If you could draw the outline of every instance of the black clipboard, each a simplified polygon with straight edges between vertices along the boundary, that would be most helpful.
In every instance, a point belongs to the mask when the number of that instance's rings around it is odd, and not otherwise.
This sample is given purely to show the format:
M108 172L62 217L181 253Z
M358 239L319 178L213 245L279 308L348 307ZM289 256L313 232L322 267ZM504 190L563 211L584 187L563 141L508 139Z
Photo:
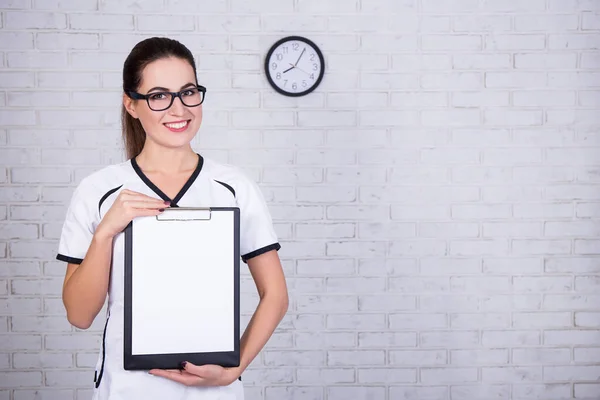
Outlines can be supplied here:
M240 239L240 209L235 207L184 208L182 207L168 208L159 216L135 218L125 230L124 295L124 370L177 369L182 361L188 361L196 365L215 364L225 367L237 367L240 362L240 297L239 293Z

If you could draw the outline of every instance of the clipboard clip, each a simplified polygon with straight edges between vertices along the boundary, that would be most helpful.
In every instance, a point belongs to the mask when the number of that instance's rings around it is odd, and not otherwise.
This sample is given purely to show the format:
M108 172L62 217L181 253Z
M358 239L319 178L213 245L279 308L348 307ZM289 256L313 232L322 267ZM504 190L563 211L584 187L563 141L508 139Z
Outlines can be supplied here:
M175 208L169 208L165 209L165 211L158 215L155 216L158 221L182 221L205 220L211 220L211 209L208 207L177 207Z

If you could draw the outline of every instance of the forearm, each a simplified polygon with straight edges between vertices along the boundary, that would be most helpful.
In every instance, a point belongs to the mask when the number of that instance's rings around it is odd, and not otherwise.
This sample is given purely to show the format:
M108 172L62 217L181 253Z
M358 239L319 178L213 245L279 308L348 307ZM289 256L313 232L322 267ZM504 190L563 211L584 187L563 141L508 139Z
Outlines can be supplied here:
M67 313L67 317L70 323L75 326L82 329L87 329L91 324L103 305L107 295L110 270L110 265L112 250L112 237L98 235L94 235L88 251L83 261L76 269L64 284L63 293L63 300Z
M241 339L240 347L241 357L239 370L240 374L254 359L265 345L284 316L288 307L288 300L287 293L274 293L270 295L268 294L262 298Z

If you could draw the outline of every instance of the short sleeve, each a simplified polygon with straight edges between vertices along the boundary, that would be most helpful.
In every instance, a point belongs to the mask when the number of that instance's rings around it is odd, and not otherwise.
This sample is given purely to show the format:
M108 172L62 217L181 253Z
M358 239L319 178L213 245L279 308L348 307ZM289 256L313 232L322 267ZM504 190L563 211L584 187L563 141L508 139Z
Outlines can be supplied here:
M59 243L58 253L56 258L61 261L76 264L81 264L90 246L97 222L97 209L94 213L93 200L93 195L88 186L82 182L75 191L72 197L63 225Z
M272 250L279 250L281 247L274 229L271 216L263 195L260 189L256 183L246 177L238 189L242 189L237 195L237 200L240 210L240 251L242 259L245 263L250 259Z

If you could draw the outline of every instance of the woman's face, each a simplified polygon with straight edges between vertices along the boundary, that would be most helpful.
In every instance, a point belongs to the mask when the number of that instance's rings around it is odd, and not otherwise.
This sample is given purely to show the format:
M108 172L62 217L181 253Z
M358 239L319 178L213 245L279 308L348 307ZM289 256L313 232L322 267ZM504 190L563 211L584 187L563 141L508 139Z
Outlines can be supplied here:
M146 100L133 100L124 95L124 103L127 110L134 118L139 119L146 133L146 139L166 148L179 148L188 145L196 134L202 121L202 105L194 107L185 106L179 98L175 98L172 104L168 109L161 111L155 111L150 108ZM179 92L187 88L194 89L196 85L196 80L192 66L184 59L171 57L157 60L147 65L142 72L142 80L137 92L145 95L154 93L156 104L151 100L152 108L163 108L155 106L169 99L169 95L160 95L159 92ZM192 104L185 95L189 96L190 92L186 92L181 96L186 99L186 103Z

